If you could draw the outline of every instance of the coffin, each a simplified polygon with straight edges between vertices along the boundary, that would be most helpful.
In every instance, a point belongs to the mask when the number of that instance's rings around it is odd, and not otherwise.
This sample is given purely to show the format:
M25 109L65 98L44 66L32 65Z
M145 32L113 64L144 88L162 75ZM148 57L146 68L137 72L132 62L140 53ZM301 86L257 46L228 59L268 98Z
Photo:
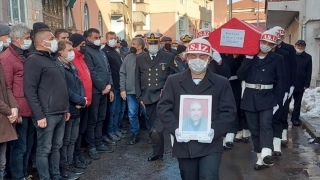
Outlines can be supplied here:
M209 41L214 49L216 49L219 53L232 54L237 54L254 55L258 53L260 49L260 44L259 40L261 35L265 30L261 28L256 26L234 18L229 21L214 31L210 33L209 37Z

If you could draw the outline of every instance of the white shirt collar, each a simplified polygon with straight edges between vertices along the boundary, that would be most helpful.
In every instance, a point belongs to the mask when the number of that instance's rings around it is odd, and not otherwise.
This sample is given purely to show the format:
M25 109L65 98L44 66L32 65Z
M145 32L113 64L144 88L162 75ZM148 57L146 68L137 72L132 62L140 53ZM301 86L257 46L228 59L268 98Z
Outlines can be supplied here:
M151 61L152 59L153 61L152 56L155 56L156 58L157 54L157 53L153 55L149 53L149 55L151 59Z

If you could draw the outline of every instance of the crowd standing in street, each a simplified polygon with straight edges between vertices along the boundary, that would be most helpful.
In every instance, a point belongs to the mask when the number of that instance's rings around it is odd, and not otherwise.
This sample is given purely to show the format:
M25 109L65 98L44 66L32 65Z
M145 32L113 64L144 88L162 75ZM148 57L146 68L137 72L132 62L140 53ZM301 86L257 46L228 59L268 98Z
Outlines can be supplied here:
M129 146L139 143L148 143L153 145L152 154L145 159L150 162L162 159L164 155L164 131L169 131L172 143L172 155L178 159L181 178L185 180L209 179L218 180L223 151L237 146L234 142L249 142L250 136L257 156L253 169L260 170L273 165L273 156L282 156L281 145L287 143L288 118L289 106L292 96L295 102L291 120L294 126L299 126L300 111L303 94L310 85L312 70L312 57L305 52L306 44L305 40L298 40L293 46L283 42L285 30L278 26L264 32L260 39L259 52L254 55L228 53L220 54L208 41L211 30L206 28L200 29L196 39L189 33L182 34L179 42L158 32L149 32L135 36L129 44L111 31L107 32L103 40L98 29L91 28L81 34L58 28L54 33L44 22L33 23L33 30L24 24L18 23L12 26L0 22L0 84L1 88L0 99L0 180L6 172L14 180L31 180L32 176L28 168L29 162L33 162L33 167L41 180L74 180L80 178L85 169L89 169L92 161L100 159L100 153L113 153L117 142L127 139ZM212 115L210 119L197 117L203 121L209 121L207 140L195 140L182 137L179 124L181 95L200 95L212 97L212 109L207 109ZM130 125L129 132L131 137L127 138L127 130L123 128L122 121L127 113ZM148 132L148 142L140 142L140 132L144 127ZM208 108L198 103L190 103L202 110ZM192 128L199 128L195 123ZM202 123L201 130L206 128Z

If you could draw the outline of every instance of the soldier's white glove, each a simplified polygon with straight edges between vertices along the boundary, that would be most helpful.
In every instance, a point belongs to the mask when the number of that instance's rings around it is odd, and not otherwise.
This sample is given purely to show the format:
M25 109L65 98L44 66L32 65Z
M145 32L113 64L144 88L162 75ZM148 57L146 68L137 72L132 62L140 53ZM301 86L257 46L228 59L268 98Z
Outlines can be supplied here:
M293 85L292 87L291 85L289 95L288 94L288 99L292 96L294 89Z
M198 140L199 143L211 143L214 137L214 131L212 128L208 134L209 138L210 136L210 140Z
M217 63L221 61L222 59L218 51L213 48L212 49L212 57Z
M273 115L276 113L279 108L279 107L278 103L277 105L273 107Z
M284 96L283 103L283 107L285 103L288 98L288 93L286 92Z
M190 141L190 140L185 139L181 139L181 135L178 128L175 130L175 135L177 142L181 142L179 143L184 142L186 143Z
M255 57L253 56L246 55L246 58L249 59L253 59Z

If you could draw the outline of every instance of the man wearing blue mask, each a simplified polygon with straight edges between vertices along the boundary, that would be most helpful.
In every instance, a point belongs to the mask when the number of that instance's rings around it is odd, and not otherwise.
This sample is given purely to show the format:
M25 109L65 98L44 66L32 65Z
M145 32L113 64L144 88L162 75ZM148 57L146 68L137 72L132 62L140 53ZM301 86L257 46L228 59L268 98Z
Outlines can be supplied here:
M151 129L149 129L153 142L149 139L149 143L153 143L153 153L148 159L148 161L153 161L159 159L163 157L164 149L163 133L163 129L161 124L156 117L157 113L157 104L159 100L161 95L162 89L169 75L179 72L178 67L174 63L174 59L173 54L164 52L165 51L159 51L159 41L162 34L155 32L147 33L144 35L147 39L147 47L149 53L145 53L137 57L136 62L136 76L135 87L136 95L138 99L142 106L146 108L147 116L148 116Z

